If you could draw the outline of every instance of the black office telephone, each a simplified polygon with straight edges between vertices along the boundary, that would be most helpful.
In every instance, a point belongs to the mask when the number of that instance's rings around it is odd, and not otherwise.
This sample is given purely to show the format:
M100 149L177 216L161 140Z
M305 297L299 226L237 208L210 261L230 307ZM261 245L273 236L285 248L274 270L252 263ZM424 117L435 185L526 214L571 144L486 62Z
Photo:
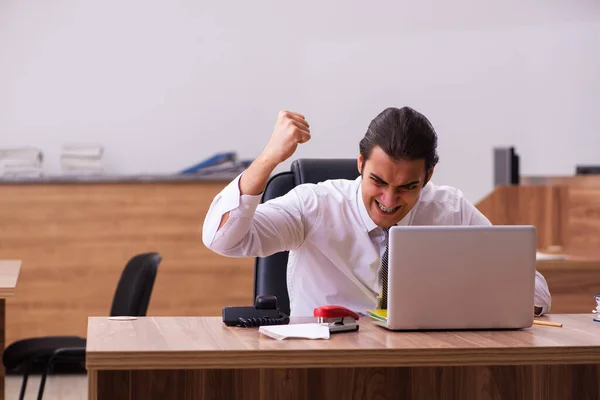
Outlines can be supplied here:
M277 297L269 295L256 296L255 306L224 307L222 311L223 322L228 326L249 327L255 327L269 325L283 325L288 324L290 320L288 316L281 312L277 306Z

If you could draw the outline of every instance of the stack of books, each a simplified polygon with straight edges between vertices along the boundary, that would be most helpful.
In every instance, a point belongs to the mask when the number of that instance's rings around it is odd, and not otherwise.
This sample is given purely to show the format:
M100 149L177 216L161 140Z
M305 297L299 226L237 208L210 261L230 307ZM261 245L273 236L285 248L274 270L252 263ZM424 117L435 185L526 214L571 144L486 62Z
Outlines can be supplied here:
M0 172L3 177L8 177L12 178L17 177L41 177L43 174L43 153L41 149L34 147L20 147L16 148L0 148Z
M103 160L104 148L100 145L90 145L86 146L82 145L66 145L62 147L61 158L61 165L63 174L70 175L93 175L102 174L104 171L104 165Z

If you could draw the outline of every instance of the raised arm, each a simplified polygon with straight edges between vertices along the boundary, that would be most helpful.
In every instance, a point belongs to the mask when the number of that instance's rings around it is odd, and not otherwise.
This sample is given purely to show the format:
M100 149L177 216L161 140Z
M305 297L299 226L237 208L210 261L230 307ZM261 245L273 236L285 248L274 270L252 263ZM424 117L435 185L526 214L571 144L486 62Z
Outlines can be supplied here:
M295 151L298 145L310 139L309 126L303 115L283 110L278 116L272 136L261 154L244 172L214 198L204 222L203 231L203 242L209 248L221 254L235 257L250 256L262 256L297 246L303 241L304 233L302 213L306 210L310 211L310 201L306 204L306 199L300 199L297 191L259 206L261 194L264 190L271 174L278 164L288 159Z
M243 174L239 182L239 190L241 195L260 195L264 190L271 174L276 167L282 162L288 159L296 150L298 144L307 142L310 138L310 130L309 125L302 114L295 113L290 111L280 111L270 140L260 155L248 168ZM229 217L229 211L222 215L219 228L223 226Z

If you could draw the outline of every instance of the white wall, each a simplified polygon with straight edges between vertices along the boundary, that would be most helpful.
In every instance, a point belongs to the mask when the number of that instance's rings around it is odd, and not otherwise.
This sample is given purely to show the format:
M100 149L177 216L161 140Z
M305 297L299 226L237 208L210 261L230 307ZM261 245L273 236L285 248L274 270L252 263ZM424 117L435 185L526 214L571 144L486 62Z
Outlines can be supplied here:
M37 145L45 151L47 173L59 173L59 148L64 142L104 143L111 173L173 173L217 151L236 150L242 158L254 158L267 142L278 110L286 108L304 113L312 126L313 139L299 150L296 157L355 157L359 141L371 119L385 107L410 105L427 115L439 133L440 162L434 181L458 186L475 202L492 189L492 146L517 145L524 174L572 174L577 163L600 163L600 3L596 0L495 1L493 5L478 0L388 1L217 2L160 0L150 1L1 0L0 5L0 146Z

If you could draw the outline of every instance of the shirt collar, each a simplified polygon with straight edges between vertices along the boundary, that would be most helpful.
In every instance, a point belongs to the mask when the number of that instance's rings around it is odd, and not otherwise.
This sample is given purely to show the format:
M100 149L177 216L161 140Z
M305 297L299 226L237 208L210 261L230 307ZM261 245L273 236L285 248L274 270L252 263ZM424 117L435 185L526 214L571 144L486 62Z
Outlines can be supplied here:
M362 177L360 176L356 178L356 182L358 182L357 188L356 197L357 204L361 218L367 231L370 232L377 228L377 226L370 217L367 211L363 200L361 191ZM410 217L413 212L415 207L413 207L402 220L401 220L395 225L400 226L405 226L409 225Z

